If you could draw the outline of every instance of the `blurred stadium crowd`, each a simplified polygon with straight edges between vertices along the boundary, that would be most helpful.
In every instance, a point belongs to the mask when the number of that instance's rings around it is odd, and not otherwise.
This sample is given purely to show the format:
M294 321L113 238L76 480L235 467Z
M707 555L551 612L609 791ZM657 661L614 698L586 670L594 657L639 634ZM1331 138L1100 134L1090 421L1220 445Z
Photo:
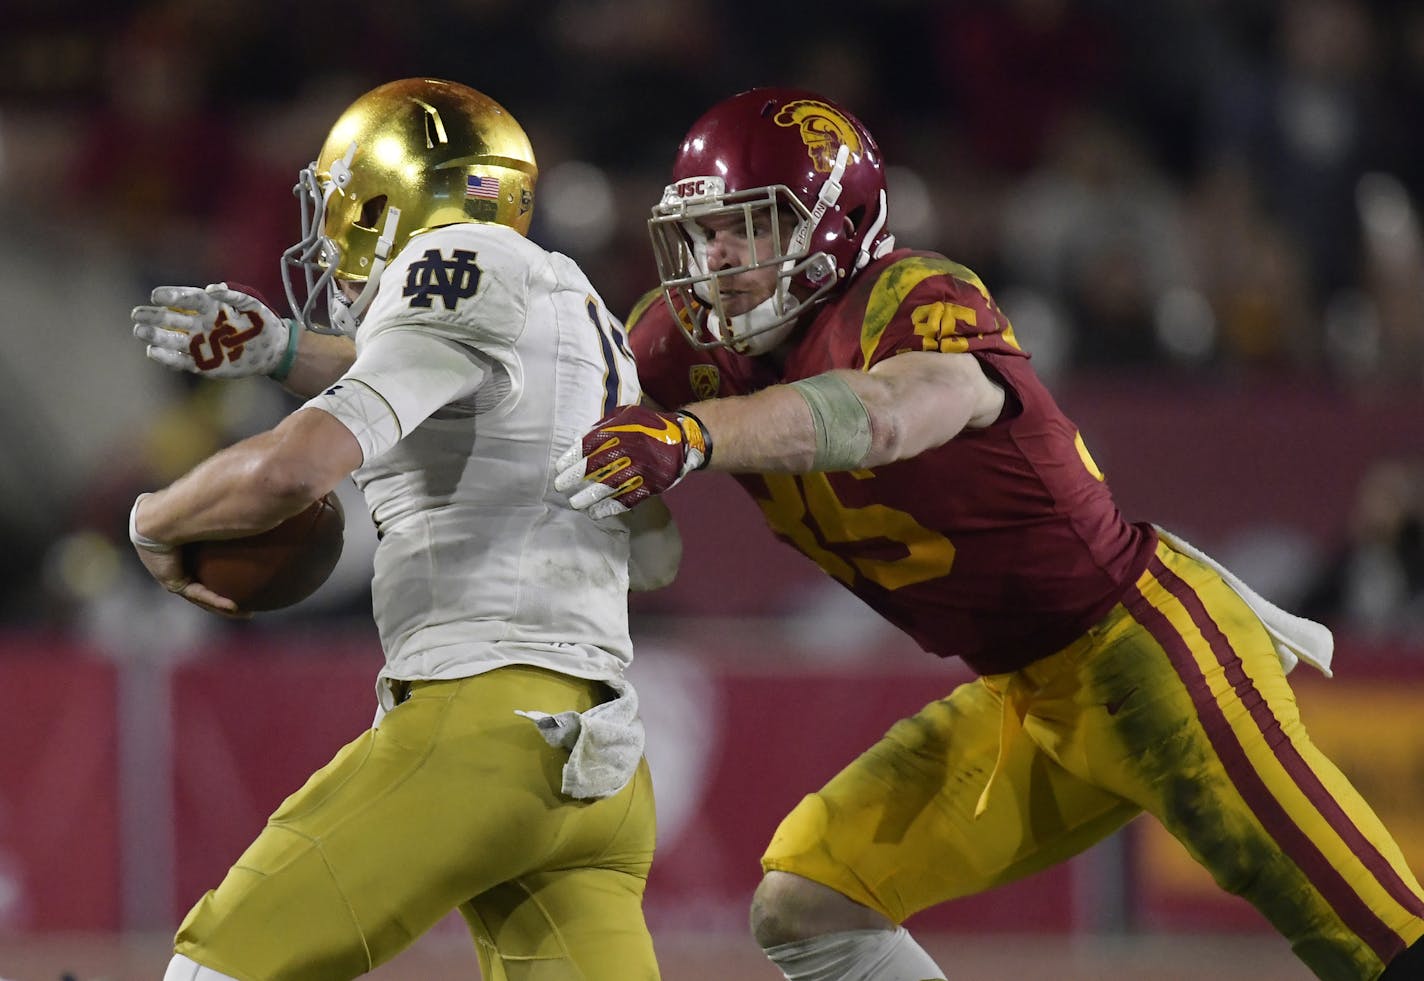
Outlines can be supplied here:
M981 273L1049 381L1126 374L1237 387L1265 377L1351 393L1424 389L1424 256L1417 207L1424 192L1424 6L1405 0L829 0L813 5L711 0L430 0L421 4L59 0L21 0L0 36L0 526L12 558L0 570L0 621L26 624L131 623L153 584L134 580L121 526L131 498L293 405L271 385L197 383L148 364L128 336L127 311L155 285L231 279L281 299L277 257L298 235L291 186L343 106L376 83L417 73L458 79L500 99L529 131L543 168L533 238L579 259L614 309L626 309L656 281L644 224L682 132L708 103L754 84L796 84L820 90L854 109L878 137L891 168L891 221L901 244L939 250ZM1324 562L1310 595L1318 613L1424 620L1424 481L1414 459L1386 459L1362 486L1356 517L1341 516L1341 555ZM148 608L182 638L186 613L149 598ZM357 584L350 604L332 613L364 611Z

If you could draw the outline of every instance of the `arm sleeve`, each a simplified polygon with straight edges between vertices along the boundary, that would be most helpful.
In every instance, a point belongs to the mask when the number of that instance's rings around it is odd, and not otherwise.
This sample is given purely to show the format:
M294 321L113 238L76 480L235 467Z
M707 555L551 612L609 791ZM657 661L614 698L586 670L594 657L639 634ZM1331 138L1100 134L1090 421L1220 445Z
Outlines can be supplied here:
M327 390L308 401L304 407L320 408L342 421L357 439L363 449L363 462L368 463L382 455L438 409L474 393L489 375L489 367L477 353L462 344L413 329L388 329L366 343L348 372Z

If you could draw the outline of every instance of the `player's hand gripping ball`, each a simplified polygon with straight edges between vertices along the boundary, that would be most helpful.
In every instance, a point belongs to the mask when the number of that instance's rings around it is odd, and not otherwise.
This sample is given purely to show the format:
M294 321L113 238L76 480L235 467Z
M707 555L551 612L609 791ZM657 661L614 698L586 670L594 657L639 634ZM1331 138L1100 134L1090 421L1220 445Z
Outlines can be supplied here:
M205 287L161 286L151 292L151 305L136 306L131 313L134 337L146 344L148 358L167 367L216 378L240 377L259 374L283 375L290 368L297 332L291 322L281 319L254 291L217 283Z
M557 460L556 489L570 494L570 505L600 519L628 511L649 497L666 492L691 471L706 466L711 457L712 440L699 420L690 413L678 411L657 411L636 405L624 406L605 417Z
M253 613L290 606L312 594L330 575L340 557L344 541L344 512L334 491L268 531L240 538L199 541L176 546L153 540L138 531L136 524L138 510L147 493L139 496L129 514L129 535L141 562L157 583L208 611L231 617L248 617Z
M268 531L242 538L195 541L181 546L183 566L189 578L234 601L241 612L261 612L289 607L312 595L330 576L340 558L344 542L344 511L334 491Z

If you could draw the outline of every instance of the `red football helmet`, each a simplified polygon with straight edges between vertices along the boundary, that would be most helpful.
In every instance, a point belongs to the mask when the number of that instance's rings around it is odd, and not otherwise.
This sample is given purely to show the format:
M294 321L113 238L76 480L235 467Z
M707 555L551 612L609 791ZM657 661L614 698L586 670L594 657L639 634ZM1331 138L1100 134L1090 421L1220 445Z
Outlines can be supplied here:
M831 101L810 92L783 88L760 88L740 93L715 105L694 123L678 149L672 179L648 222L664 293L674 310L690 311L682 319L692 343L699 348L723 346L752 355L766 353L785 338L799 316L872 260L893 249L893 237L887 229L884 167L874 138L855 117ZM707 260L707 220L744 220L747 241L771 240L765 255L754 243L748 262L731 269L711 269ZM773 295L750 312L728 317L723 308L724 278L767 266L779 268Z

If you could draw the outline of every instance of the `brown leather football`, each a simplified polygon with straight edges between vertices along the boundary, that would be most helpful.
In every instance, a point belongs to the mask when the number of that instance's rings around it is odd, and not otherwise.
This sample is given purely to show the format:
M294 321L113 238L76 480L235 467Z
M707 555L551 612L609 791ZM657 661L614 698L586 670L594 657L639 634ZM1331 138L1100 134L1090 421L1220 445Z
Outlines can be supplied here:
M186 574L236 603L245 612L269 611L291 606L311 595L327 580L340 558L344 541L344 511L334 491L265 533L241 538L191 542L182 546Z

